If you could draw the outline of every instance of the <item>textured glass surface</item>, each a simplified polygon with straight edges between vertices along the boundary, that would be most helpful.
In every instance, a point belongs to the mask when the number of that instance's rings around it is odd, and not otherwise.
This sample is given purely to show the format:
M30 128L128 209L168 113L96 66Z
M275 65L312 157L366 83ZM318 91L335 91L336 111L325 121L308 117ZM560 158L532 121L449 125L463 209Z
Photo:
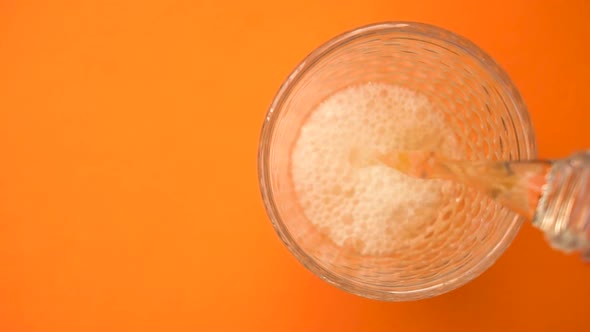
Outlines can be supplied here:
M415 90L428 97L454 133L457 144L455 157L471 159L522 159L536 157L536 151L533 132L524 103L508 77L491 58L470 42L452 33L431 26L413 23L386 23L364 27L337 37L316 50L301 63L284 84L273 102L262 132L259 155L259 171L261 187L268 213L280 237L302 263L320 277L348 291L367 297L398 301L430 297L459 287L483 272L501 255L517 233L522 220L482 195L461 186L450 184L444 187L445 207L439 211L424 211L424 216L416 216L414 240L388 256L366 256L338 247L314 228L304 215L297 201L290 174L290 155L300 127L311 111L328 96L349 86L369 82L391 83ZM457 201L458 195L466 198ZM438 223L444 227L432 227Z

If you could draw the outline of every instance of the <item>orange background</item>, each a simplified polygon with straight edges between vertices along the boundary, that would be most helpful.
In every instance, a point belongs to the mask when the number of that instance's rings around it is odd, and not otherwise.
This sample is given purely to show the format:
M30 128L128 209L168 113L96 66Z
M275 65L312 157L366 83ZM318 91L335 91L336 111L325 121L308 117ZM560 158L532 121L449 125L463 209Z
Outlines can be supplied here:
M268 106L283 79L308 52L337 34L360 25L384 20L414 20L438 25L464 35L489 52L508 71L527 101L537 131L541 157L558 157L589 146L590 100L588 94L590 71L590 5L585 1L528 1L322 1L92 1L32 1L0 0L0 295L0 331L152 330L397 331L589 331L590 269L576 258L551 251L539 233L526 224L508 252L485 274L457 291L432 299L408 303L382 303L355 297L329 286L303 268L281 244L265 214L258 190L256 159L259 131Z

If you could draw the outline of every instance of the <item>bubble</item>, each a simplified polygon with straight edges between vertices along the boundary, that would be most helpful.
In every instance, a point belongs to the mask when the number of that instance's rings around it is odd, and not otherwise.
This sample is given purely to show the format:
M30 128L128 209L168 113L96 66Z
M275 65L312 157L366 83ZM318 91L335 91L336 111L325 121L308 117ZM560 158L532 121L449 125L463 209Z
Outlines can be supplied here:
M372 159L371 151L383 152L409 149L441 149L440 154L452 153L453 144L447 143L453 136L445 122L443 114L437 112L426 97L404 87L375 83L369 83L342 90L329 97L314 110L302 127L292 153L291 171L294 187L306 217L337 245L367 255L389 255L402 247L431 237L437 233L436 228L446 230L453 217L452 212L457 209L443 209L449 200L443 197L453 191L444 182L413 179ZM464 207L466 203L455 195L451 199ZM441 219L439 211L450 212Z

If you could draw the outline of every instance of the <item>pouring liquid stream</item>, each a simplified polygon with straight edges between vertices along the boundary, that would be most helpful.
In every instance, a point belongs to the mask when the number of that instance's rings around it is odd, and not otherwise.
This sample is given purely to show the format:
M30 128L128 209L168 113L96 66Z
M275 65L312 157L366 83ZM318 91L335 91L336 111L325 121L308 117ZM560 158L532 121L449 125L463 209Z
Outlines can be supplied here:
M402 151L379 155L375 160L410 176L423 179L442 179L457 182L472 187L484 193L512 211L525 217L529 220L533 220L534 215L552 166L552 161L472 161L448 159L433 152L413 151Z

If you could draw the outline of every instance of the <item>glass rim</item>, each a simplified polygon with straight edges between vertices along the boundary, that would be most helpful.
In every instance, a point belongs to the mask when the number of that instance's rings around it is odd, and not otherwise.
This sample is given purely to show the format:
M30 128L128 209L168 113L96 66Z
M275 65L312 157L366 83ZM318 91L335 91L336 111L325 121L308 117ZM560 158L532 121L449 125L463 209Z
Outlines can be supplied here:
M337 35L315 49L299 63L282 84L275 96L266 114L260 136L258 152L258 175L261 194L267 214L278 236L297 260L318 277L343 290L367 298L390 301L404 301L422 299L429 293L442 288L444 293L462 286L488 269L501 255L516 236L524 218L519 216L514 217L506 231L496 245L489 250L487 254L460 275L448 280L417 289L404 290L401 286L399 291L377 289L341 276L329 270L302 249L291 235L281 217L274 198L270 184L269 156L272 143L271 140L279 112L294 86L319 61L332 52L359 38L364 38L368 36L393 32L437 40L447 43L465 52L473 59L480 63L499 85L505 89L516 112L510 114L510 118L517 116L522 128L516 128L514 121L511 121L515 131L522 133L527 138L524 142L517 139L518 153L517 158L521 159L523 154L530 157L536 157L537 153L536 139L527 107L518 90L508 75L496 61L479 47L469 40L455 33L433 25L409 21L392 21L371 24L359 27Z

